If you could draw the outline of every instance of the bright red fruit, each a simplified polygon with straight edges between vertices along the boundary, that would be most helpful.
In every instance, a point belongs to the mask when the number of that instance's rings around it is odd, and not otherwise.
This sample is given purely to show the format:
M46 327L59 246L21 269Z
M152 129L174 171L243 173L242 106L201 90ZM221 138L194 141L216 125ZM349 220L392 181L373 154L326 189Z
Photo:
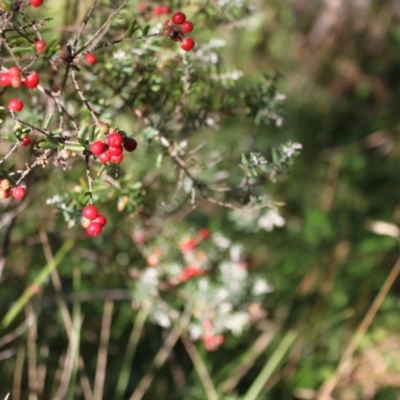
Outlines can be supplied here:
M193 49L195 45L195 43L193 39L189 37L185 38L184 38L181 43L181 48L186 51L189 51Z
M89 205L85 206L82 212L83 217L87 219L92 221L98 217L98 210L96 206L92 205Z
M90 151L95 155L100 155L106 151L107 150L107 146L104 142L100 141L94 141L90 146Z
M122 154L123 153L123 149L122 146L115 147L111 147L111 145L108 150L111 156L118 156Z
M110 133L107 139L107 144L111 147L117 147L121 146L123 142L123 136L116 132L111 132L113 133Z
M29 0L29 4L33 6L34 7L38 7L42 5L43 4L43 0Z
M35 43L35 47L37 52L43 52L45 49L47 45L45 41L43 40L37 40Z
M180 248L182 252L189 252L193 250L197 247L198 243L196 239L194 238L192 238L181 242L180 244Z
M111 159L111 155L107 149L106 151L105 151L98 156L98 159L103 163L108 163Z
M37 73L36 72L32 72L32 73L25 77L25 84L27 87L32 89L37 87L39 83L39 77Z
M92 65L96 64L98 60L96 55L93 53L88 53L85 55L85 59L87 63L87 64Z
M4 72L0 74L0 84L4 86L10 86L11 84L11 74L8 72Z
M13 77L19 77L21 74L21 70L20 68L16 66L12 66L11 68L10 66L9 72L12 78Z
M126 137L123 144L124 149L129 152L133 152L137 147L137 141L133 138Z
M153 8L153 14L158 16L159 15L163 14L162 8L163 7L159 5L155 5Z
M23 103L20 99L14 98L8 102L8 107L11 111L16 112L20 112L23 108Z
M98 215L98 217L92 221L95 223L96 223L100 224L103 228L106 225L107 221L106 217L102 215Z
M188 33L192 31L194 27L193 23L189 21L185 21L181 24L181 28L184 33Z
M30 137L25 137L20 140L22 141L20 141L22 146L26 147L30 145L31 144L31 140Z
M122 153L119 155L111 155L111 159L110 159L112 163L118 164L122 162L123 158L123 154Z
M182 12L177 12L172 15L172 21L176 24L182 24L186 19L186 15Z
M102 230L102 226L98 223L93 221L93 222L90 223L86 229L87 233L91 236L96 236L100 234Z
M13 198L17 200L21 200L25 197L26 193L26 189L25 188L20 186L17 186L12 189L12 194Z

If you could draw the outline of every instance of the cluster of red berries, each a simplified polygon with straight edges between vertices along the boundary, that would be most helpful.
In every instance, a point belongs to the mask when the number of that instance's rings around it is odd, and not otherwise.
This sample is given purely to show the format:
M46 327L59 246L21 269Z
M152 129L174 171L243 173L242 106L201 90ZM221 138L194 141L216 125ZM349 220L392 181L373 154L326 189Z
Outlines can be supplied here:
M186 267L185 268L179 275L179 280L182 282L188 281L189 279L201 276L204 276L208 274L208 271L199 267L195 265L191 265Z
M87 233L91 236L96 236L100 234L103 228L107 224L106 216L99 214L97 207L93 205L88 205L84 207L82 212L83 220L83 225L86 229Z
M203 322L203 328L205 332L204 336L203 337L203 342L207 351L214 351L218 349L218 347L224 343L225 339L223 335L215 333L214 330L212 322L209 320L207 320Z
M36 88L39 84L39 75L35 72L31 72L23 78L21 75L21 69L17 66L12 66L6 71L0 73L0 83L3 87L7 87L11 86L15 88L20 88L23 82L28 88L32 89ZM23 102L17 98L12 98L8 103L8 107L11 111L16 112L20 112L23 108Z
M11 182L7 179L3 179L1 180L0 181L0 199L10 198L11 196L15 199L17 200L21 200L25 197L26 193L26 189L24 187L20 186L16 186L12 187Z
M180 247L181 251L185 253L193 251L199 244L201 241L209 239L210 235L209 229L205 228L201 228L197 233L197 237L193 237L185 240L180 243Z
M158 16L165 14L169 14L171 12L171 8L169 6L163 5L154 5L152 9L153 15ZM144 3L139 3L138 6L139 10L143 12L145 12L150 9L150 6L148 4Z
M91 143L90 148L91 153L98 157L99 161L105 164L111 162L117 164L121 163L123 159L123 152L124 148L127 152L132 152L136 149L137 145L137 141L130 137L125 137L118 132L114 131L107 136L106 141L98 140Z
M194 26L192 22L186 20L186 15L180 11L173 14L171 19L170 19L165 22L163 31L164 35L169 36L172 40L181 42L181 48L186 51L189 51L193 49L195 45L195 43L193 39L189 37L185 37L185 33L189 33L193 30Z
M164 14L168 14L171 12L171 8L169 6L161 5L154 5L152 11L154 15L159 16Z

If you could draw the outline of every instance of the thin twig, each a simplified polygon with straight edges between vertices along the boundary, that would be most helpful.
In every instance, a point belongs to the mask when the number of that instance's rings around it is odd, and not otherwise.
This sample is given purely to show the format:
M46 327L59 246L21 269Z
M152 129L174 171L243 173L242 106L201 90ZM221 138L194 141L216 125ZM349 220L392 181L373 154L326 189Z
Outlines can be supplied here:
M20 400L21 390L22 376L23 372L23 368L25 353L25 349L21 344L18 348L15 365L14 372L13 382L12 395L12 399L15 400Z
M212 380L204 363L194 344L193 344L189 338L182 336L181 339L192 361L198 375L202 383L207 396L207 400L218 400L219 397Z
M103 317L101 329L100 340L95 377L93 396L93 400L98 400L103 398L103 393L105 377L107 358L107 352L110 334L110 330L112 317L113 305L114 303L111 301L106 301L104 307Z
M28 363L28 371L29 393L29 400L37 400L36 388L37 378L37 370L36 349L37 329L37 325L36 321L37 317L34 313L33 308L31 303L27 303L25 309L28 318L34 318L34 323L29 326L27 337Z
M370 326L378 311L387 295L400 273L400 257L393 267L382 286L376 297L364 317L343 353L338 365L334 373L321 387L315 400L332 400L332 392L343 376L348 370L351 365L350 360Z
M76 78L76 72L73 70L71 70L71 76L76 89L79 96L83 102L90 113L95 124L99 126L99 120L92 106L89 101L88 101L84 95L82 90L79 85Z
M191 314L189 312L185 312L182 316L180 322L180 326L178 326L172 330L167 337L162 347L159 351L154 359L152 366L143 377L139 383L138 386L130 398L130 400L141 400L149 388L154 378L156 371L163 365L172 349L181 335L183 330L189 322Z

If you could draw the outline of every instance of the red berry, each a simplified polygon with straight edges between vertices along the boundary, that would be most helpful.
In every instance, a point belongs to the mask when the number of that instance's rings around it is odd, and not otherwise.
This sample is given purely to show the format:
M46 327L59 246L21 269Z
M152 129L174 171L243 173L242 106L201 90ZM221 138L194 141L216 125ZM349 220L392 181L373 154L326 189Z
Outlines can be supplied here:
M122 162L123 158L123 154L122 153L119 155L111 155L111 162L116 163L114 164L118 164Z
M35 47L37 52L43 52L45 49L47 45L47 43L43 40L37 40L35 43Z
M83 217L89 220L93 220L97 218L98 216L98 210L96 206L92 205L88 205L86 206L85 206L82 212Z
M105 151L98 156L98 158L101 162L105 164L106 163L108 163L111 159L111 155L107 149L106 151Z
M8 108L12 111L16 112L20 112L23 108L23 103L20 99L14 98L8 102Z
M13 198L17 200L21 200L25 197L26 191L25 187L17 186L12 189L12 194Z
M210 236L210 231L206 228L200 228L198 232L199 237L203 240L207 240Z
M163 14L162 8L163 7L159 5L155 5L153 8L153 14L157 16Z
M182 12L177 12L172 15L172 21L176 24L182 24L186 19L186 15Z
M111 147L117 147L121 146L123 142L123 136L116 132L111 132L113 133L110 133L107 139L107 144Z
M43 4L43 0L29 0L29 4L35 7L38 7L42 5Z
M17 88L21 86L22 84L21 77L19 76L15 76L11 78L11 86L15 88Z
M102 230L102 228L101 224L98 223L93 221L93 222L90 223L86 229L87 233L91 236L96 236L100 234Z
M95 155L100 155L106 151L107 150L107 146L104 142L100 141L94 141L90 146L90 151Z
M167 14L171 12L171 8L168 6L164 6L166 5L162 6L161 5L162 13Z
M21 74L21 70L20 68L16 66L12 66L11 68L10 66L9 72L12 78L13 77L19 77Z
M109 147L109 149L108 150L111 156L118 156L122 154L123 153L123 149L122 146L118 146L120 147Z
M184 252L189 252L193 250L197 247L198 243L196 239L194 238L192 238L181 242L180 247L181 251Z
M39 77L37 73L35 72L33 72L26 77L25 78L25 84L27 87L32 89L37 87L39 83Z
M96 55L93 53L88 53L85 55L85 59L87 63L87 64L92 65L96 64L98 60Z
M20 141L22 146L26 147L30 145L31 144L31 140L30 137L25 137L20 140L22 141Z
M4 86L10 86L11 84L11 74L8 72L4 72L0 74L0 84Z
M192 31L194 27L193 23L189 21L185 21L181 24L181 28L184 33L188 33Z
M98 217L92 221L99 224L103 227L106 225L107 221L106 217L102 215L98 215Z
M124 149L128 152L133 152L137 147L137 141L133 138L128 137L124 139L124 144L123 142Z
M192 38L188 37L186 38L184 38L181 43L181 48L186 51L189 51L193 49L195 44L194 40Z

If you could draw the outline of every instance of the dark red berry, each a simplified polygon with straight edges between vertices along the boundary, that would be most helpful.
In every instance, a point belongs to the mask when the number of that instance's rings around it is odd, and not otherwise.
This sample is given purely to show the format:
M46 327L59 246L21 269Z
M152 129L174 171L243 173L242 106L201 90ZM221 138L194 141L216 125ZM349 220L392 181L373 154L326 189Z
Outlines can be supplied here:
M20 140L22 141L20 141L22 146L26 147L30 145L31 144L31 140L30 137L25 137Z
M111 132L107 138L107 144L111 147L117 147L121 146L123 142L123 136L116 132Z
M26 193L26 189L25 188L20 186L17 186L13 188L11 193L12 193L13 198L17 200L21 200L25 197Z
M107 150L107 146L104 142L100 141L94 141L90 146L90 151L95 155L99 155L106 151Z
M0 84L4 86L10 86L11 84L11 74L8 72L4 72L0 74Z
M122 154L123 153L123 149L122 146L118 146L120 147L109 147L109 149L108 150L111 156L118 156Z
M161 6L161 9L163 14L167 14L171 12L171 8L168 6L165 5Z
M186 15L182 12L177 12L172 15L172 21L176 24L182 24L186 19Z
M193 49L195 45L195 43L193 39L189 37L185 38L184 38L181 43L181 48L186 51L189 51Z
M93 53L88 53L85 55L85 59L87 63L87 64L92 65L96 64L98 60L96 55Z
M88 205L86 206L85 206L82 212L83 217L87 219L92 220L96 219L98 216L98 210L96 206L92 205Z
M37 40L35 43L35 48L37 52L43 52L45 49L47 45L45 41L43 40Z
M86 229L87 233L91 236L96 236L100 234L102 230L102 228L101 224L98 223L93 221L93 222L90 223Z
M133 152L137 147L137 142L134 138L126 137L123 144L125 150L128 152Z
M107 149L106 151L105 151L98 156L98 159L103 163L108 163L111 159L111 155Z
M38 7L42 5L43 4L43 0L29 0L29 4L33 6L34 7Z
M185 21L181 24L181 28L184 33L188 33L192 31L194 27L193 23L189 21Z
M25 78L25 84L27 87L32 89L37 87L39 83L39 77L37 73L35 72L33 72L26 77Z
M92 221L99 224L103 227L106 225L107 221L106 217L102 215L98 215L98 217Z
M11 111L16 112L20 112L23 108L23 103L20 99L14 98L8 102L8 107Z

